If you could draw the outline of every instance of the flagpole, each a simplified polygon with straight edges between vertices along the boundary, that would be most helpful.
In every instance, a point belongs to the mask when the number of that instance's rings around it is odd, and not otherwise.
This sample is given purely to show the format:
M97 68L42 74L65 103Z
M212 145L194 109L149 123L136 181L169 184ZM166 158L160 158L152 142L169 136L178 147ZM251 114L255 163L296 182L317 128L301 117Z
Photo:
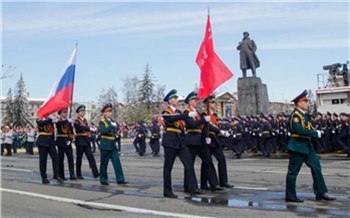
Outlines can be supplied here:
M209 103L210 99L210 95L209 94L208 99L206 103L207 111L208 111L208 115L210 116ZM207 126L207 136L205 137L209 138L209 133L210 125L210 121ZM210 8L208 5L208 17L210 17Z
M72 97L71 98L70 107L69 112L70 110L69 114L69 118L71 118L72 111L73 99L74 86L73 86L71 94ZM76 42L75 49L77 49L78 43L79 42ZM75 72L73 75L73 81L75 81Z

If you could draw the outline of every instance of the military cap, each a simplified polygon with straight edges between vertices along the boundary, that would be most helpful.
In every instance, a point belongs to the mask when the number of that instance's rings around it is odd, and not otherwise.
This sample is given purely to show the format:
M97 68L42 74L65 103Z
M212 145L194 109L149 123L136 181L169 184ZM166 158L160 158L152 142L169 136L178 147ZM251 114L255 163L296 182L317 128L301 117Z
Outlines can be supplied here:
M318 112L317 114L318 116L322 116L324 115L320 112Z
M296 104L301 100L309 99L308 98L307 96L308 94L307 90L304 90L304 91L292 100L291 102L295 102L293 103Z
M177 90L175 89L171 90L164 98L164 102L168 102L171 98L178 98L177 94Z
M186 97L184 102L188 104L190 101L190 100L194 99L198 99L197 93L193 91L186 96L188 97Z
M239 121L241 120L237 117L235 117L234 116L233 121L236 120L234 121Z
M211 95L202 101L204 102L202 103L207 103L209 99L210 104L212 102L215 102L215 95Z
M107 111L112 111L112 104L110 103L106 103L108 104L105 104L101 111L103 113Z
M332 114L328 111L327 110L327 115L330 116L332 116Z
M76 114L77 113L82 110L85 110L86 108L86 106L84 105L79 105L76 110Z
M338 117L338 114L334 112L333 115L333 116Z
M237 117L242 120L243 119L241 115L238 115Z
M153 124L157 124L158 122L158 120L157 119L153 119L152 122Z
M340 113L340 116L346 116L348 115L344 112Z
M274 119L273 115L271 114L269 114L268 117L272 117L270 118Z
M62 112L68 112L68 108L64 108L66 109L63 109L59 111L58 112L59 116Z
M144 121L140 120L136 122L140 125L144 124L143 123L143 122Z

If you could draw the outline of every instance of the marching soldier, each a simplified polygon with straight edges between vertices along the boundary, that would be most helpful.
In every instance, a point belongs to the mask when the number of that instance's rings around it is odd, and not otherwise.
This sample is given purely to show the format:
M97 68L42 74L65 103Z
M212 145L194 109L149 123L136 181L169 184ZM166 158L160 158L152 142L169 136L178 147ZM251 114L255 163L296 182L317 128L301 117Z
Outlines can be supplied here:
M84 152L87 158L94 177L96 179L99 175L94 156L93 156L90 145L90 129L88 125L87 120L84 118L85 114L85 105L79 105L77 109L76 108L76 113L78 113L78 117L75 121L74 126L76 134L75 145L76 143L76 152L77 156L76 161L76 166L77 178L80 179L84 179L81 172L82 158Z
M244 132L243 127L240 122L239 118L235 117L232 121L233 126L232 127L232 139L233 137L232 144L232 150L235 152L238 159L241 159L242 154L244 151L244 145L242 139L244 138L242 137Z
M147 131L145 126L143 125L143 121L141 120L140 119L137 123L137 128L135 138L133 143L135 148L139 155L139 156L143 156L146 150L146 135Z
M28 149L28 154L32 155L34 154L33 150L35 138L35 132L33 128L33 126L29 126L27 130L27 139L28 147L27 145Z
M152 150L152 153L154 157L158 157L159 156L160 146L160 141L159 143L160 137L160 129L158 125L158 120L154 119L152 122L151 129L151 133L150 146Z
M201 187L201 189L210 190L214 191L223 190L219 185L218 179L215 170L209 150L206 144L202 144L202 132L203 124L210 121L210 116L206 116L204 117L197 113L197 116L192 118L188 116L185 120L186 132L185 138L185 142L190 152L193 164L194 166L195 159L197 155L201 158L202 162L202 166L201 171L206 171L206 175L208 175L210 187L206 186L207 187ZM184 114L188 114L191 112L197 112L198 102L197 93L191 92L186 97L185 101L189 106L184 112ZM188 183L185 181L185 192L188 192L188 188L186 186Z
M55 147L54 138L54 128L53 123L57 122L57 119L53 120L49 118L46 118L42 119L37 119L36 122L38 126L39 135L37 139L36 144L38 145L39 155L39 164L40 172L42 179L42 183L45 184L51 183L50 182L47 178L46 170L47 164L47 155L49 154L52 160L54 179L55 179L60 182L63 182L63 179L59 177L58 156L57 151Z
M222 142L220 141L219 134L220 134L228 138L230 134L224 131L219 129L216 118L213 113L214 113L216 106L215 97L216 96L212 95L203 101L205 104L209 100L209 112L208 110L203 113L203 116L210 116L210 122L205 124L203 131L202 137L203 143L206 143L209 149L211 155L212 155L218 160L219 182L220 186L228 188L233 188L233 185L228 183L227 169L226 160L223 151L222 146ZM203 177L201 180L201 187L207 186L207 182L209 179L209 175L204 171L200 173L202 173ZM208 124L209 126L209 133L208 130ZM203 170L205 166L202 166ZM209 137L206 136L209 135Z
M125 181L123 172L118 152L118 148L116 146L116 138L115 138L117 123L111 119L113 114L112 111L112 104L108 103L103 108L101 111L103 113L103 117L99 123L99 127L101 132L100 149L101 154L100 169L100 183L103 185L109 185L108 180L108 176L107 169L109 160L111 160L114 170L116 178L116 182L119 184L125 184L129 183Z
M337 113L333 113L333 126L334 132L332 140L333 144L334 144L335 150L336 152L339 148L339 146L337 144L337 137L339 134L340 124L339 115Z
M325 116L326 128L324 132L324 134L326 138L327 148L327 152L333 152L334 150L334 145L332 140L333 136L333 134L335 134L334 126L332 118L332 115L328 110Z
M190 112L187 114L182 114L180 110L176 109L178 101L177 91L173 89L165 96L164 101L169 103L168 107L161 113L164 114L165 130L163 137L162 144L164 148L164 166L163 170L164 192L163 191L164 197L177 198L177 195L174 194L172 190L171 179L171 173L176 156L178 156L184 166L185 170L185 175L187 183L186 185L188 189L187 191L192 195L197 194L203 194L203 190L198 190L196 182L195 174L190 152L185 144L184 137L184 129L185 125L183 121L185 119L188 117L193 118L197 116L197 112Z
M66 180L64 173L64 158L65 154L67 156L69 172L70 174L70 180L76 180L76 177L74 173L74 164L73 155L72 142L74 137L73 136L73 130L72 121L69 117L67 120L68 110L67 108L57 112L60 117L56 124L57 133L56 144L58 148L59 173L60 177L64 180Z
M326 153L327 151L327 147L328 147L327 143L327 139L325 133L326 128L327 128L325 120L323 118L323 114L319 112L318 113L316 118L317 122L316 122L318 126L317 130L320 130L322 135L322 136L319 140L321 146L320 151L322 153Z
M350 129L348 117L346 113L340 113L340 127L339 134L336 141L339 146L345 151L347 151L348 157L350 157Z
M311 168L313 180L313 187L317 202L318 201L323 200L330 201L336 199L325 195L328 191L323 177L319 160L314 150L310 141L311 136L321 138L321 132L313 129L311 125L309 116L306 113L309 107L309 102L307 96L307 90L303 90L305 91L292 100L295 104L295 108L290 117L291 138L287 147L289 151L289 162L288 171L286 179L286 195L285 200L288 202L293 202L300 203L304 201L296 197L296 180L303 163L305 162L308 167Z
M265 157L270 157L271 155L272 149L271 138L271 134L272 128L268 119L266 116L262 115L261 117L262 119L259 130L259 136L261 137L260 142L261 149Z

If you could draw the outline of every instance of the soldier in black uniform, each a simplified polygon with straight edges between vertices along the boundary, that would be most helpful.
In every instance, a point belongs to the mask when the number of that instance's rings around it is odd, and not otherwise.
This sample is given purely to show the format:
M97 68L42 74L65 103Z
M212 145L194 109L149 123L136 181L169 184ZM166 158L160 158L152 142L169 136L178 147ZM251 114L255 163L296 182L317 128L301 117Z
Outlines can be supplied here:
M49 154L52 160L52 162L54 178L55 179L60 182L63 182L63 179L59 177L58 156L55 146L54 137L54 131L53 120L49 118L45 118L43 119L38 119L36 120L38 128L39 134L36 144L38 145L39 155L39 162L40 172L42 179L42 184L46 184L51 182L47 179L46 169L47 165L47 155ZM58 120L54 120L55 123Z
M164 146L164 167L163 171L164 191L164 197L177 198L177 195L174 194L172 190L171 179L171 173L176 156L178 156L185 168L185 172L187 190L191 195L196 194L203 194L203 191L197 189L197 187L192 158L187 146L185 145L184 136L184 129L185 125L183 121L185 119L188 117L195 118L198 112L190 112L187 114L183 114L176 108L178 101L177 91L173 89L165 96L164 101L168 102L169 106L162 112L165 116L164 115L165 128L165 132L163 135L162 145Z
M258 116L256 116L252 115L251 118L252 118L251 125L251 139L253 147L252 150L254 152L258 152L259 150L259 127Z
M75 145L76 143L76 156L77 154L76 164L77 178L80 179L84 179L82 176L81 168L82 162L82 157L85 152L86 156L93 174L93 177L96 178L99 176L98 170L96 164L96 162L91 150L90 143L90 129L88 125L87 120L84 118L85 114L85 105L81 105L76 109L76 113L78 113L78 117L75 121L74 126L76 134Z
M271 133L272 129L271 125L266 116L262 115L262 119L259 130L259 135L261 138L260 142L261 148L265 157L270 157L271 155L272 150L271 137Z
M333 113L333 125L334 133L332 139L332 140L334 147L335 151L339 150L339 147L336 141L337 141L337 136L339 135L340 123L339 117L337 113Z
M204 117L197 113L197 116L193 118L189 117L185 119L186 127L185 143L190 151L193 163L194 164L197 154L201 158L202 162L202 167L204 167L203 171L205 171L209 178L210 189L208 186L204 187L204 185L201 189L214 191L223 190L219 185L218 179L216 173L209 150L206 144L202 144L202 129L205 123L210 121L210 116L206 116ZM198 102L197 93L192 92L187 95L185 102L190 106L183 112L188 115L191 112L197 112ZM185 180L185 192L188 192L186 185L188 184Z
M350 129L348 117L346 113L340 113L340 127L339 134L336 141L339 146L345 151L347 151L348 157L350 157Z
M224 131L228 133L229 133L231 128L230 127L229 121L228 118L225 117L221 119L222 121L221 126L219 123L219 129ZM223 143L223 149L227 150L228 149L230 148L230 145L232 142L229 137L226 137L220 134L219 135Z
M64 109L58 112L60 116L56 124L57 132L56 144L58 148L58 151L59 175L63 180L67 180L66 179L64 175L64 155L66 154L68 161L68 166L70 174L70 179L72 180L76 180L76 177L74 173L73 148L72 150L73 131L72 122L72 121L69 117L67 120L67 115L68 109Z
M158 120L154 119L152 122L151 129L151 133L150 146L152 150L152 153L154 157L158 157L159 155L160 147L160 143L159 141L161 137L160 133L160 129L158 125Z
M322 136L319 140L318 138L319 143L321 146L318 150L319 153L326 153L327 149L327 139L325 135L324 135L326 128L326 123L324 119L323 118L323 114L319 112L318 113L316 119L316 126L317 126L316 130L320 130L322 134Z
M143 125L143 121L141 120L140 119L137 123L137 130L133 144L135 148L139 155L139 156L143 156L146 150L146 135L147 131L145 126Z
M324 134L326 137L327 147L327 151L325 152L333 152L335 150L334 147L333 141L332 140L334 132L335 134L334 126L332 118L332 115L328 110L325 116L326 128L324 132Z
M232 119L232 128L231 126L232 132L232 148L233 152L235 152L238 159L240 159L244 150L244 145L242 140L242 136L244 132L244 130L240 122L240 119L236 117Z
M212 95L203 101L205 104L209 100L209 112L208 110L203 113L203 117L209 115L211 119L209 123L206 123L203 129L202 137L203 143L206 143L209 149L211 155L212 155L216 158L218 162L219 180L220 186L228 188L234 187L228 183L227 167L226 163L226 159L223 152L222 146L222 142L219 137L219 133L220 134L228 138L230 134L224 131L219 129L216 118L214 115L214 111L216 107L215 97L216 96ZM201 174L202 176L201 183L201 187L207 186L208 176L206 170L202 170ZM203 165L200 169L204 169Z

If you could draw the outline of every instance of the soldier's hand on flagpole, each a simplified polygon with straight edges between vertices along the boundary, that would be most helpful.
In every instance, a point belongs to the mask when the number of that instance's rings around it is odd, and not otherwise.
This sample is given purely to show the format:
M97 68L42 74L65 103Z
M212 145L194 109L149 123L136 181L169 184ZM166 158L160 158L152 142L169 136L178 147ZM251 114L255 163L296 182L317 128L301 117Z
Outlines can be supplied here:
M210 144L211 142L211 138L207 137L206 139L205 137L206 144Z
M209 115L208 116L204 116L204 119L207 121L205 122L210 122L211 118Z
M188 115L190 118L193 118L197 116L197 112L195 111L191 112L189 112Z

